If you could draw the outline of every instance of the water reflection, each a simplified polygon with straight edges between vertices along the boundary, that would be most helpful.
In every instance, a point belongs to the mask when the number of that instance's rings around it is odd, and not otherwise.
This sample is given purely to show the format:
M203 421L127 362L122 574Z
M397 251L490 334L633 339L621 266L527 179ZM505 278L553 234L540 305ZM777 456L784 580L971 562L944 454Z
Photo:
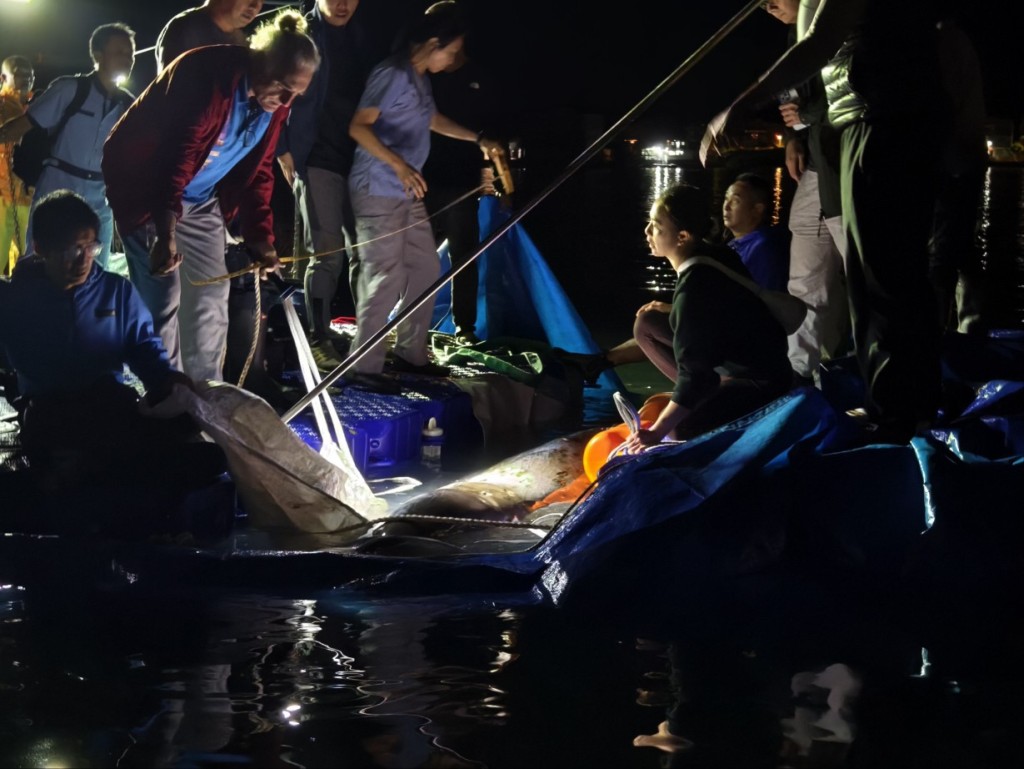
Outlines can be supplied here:
M137 730L119 765L145 767L193 765L222 756L246 756L260 766L292 766L469 767L483 764L461 753L457 743L504 725L507 715L502 691L487 680L513 659L515 615L504 611L496 616L498 634L480 637L481 622L463 626L463 620L444 617L447 608L415 601L367 602L329 597L320 601L304 600L253 603L237 599L220 604L216 610L226 632L247 637L218 639L211 644L209 656L227 658L215 664L183 665L137 655L135 669L160 668L160 680L150 687L160 698L159 710ZM453 644L448 632L463 636L469 646Z
M1024 168L992 166L987 169L979 215L976 242L976 251L984 276L984 287L990 310L996 327L1009 328L1020 327L1024 322Z
M634 291L618 282L616 296L630 296L630 302L623 302L622 311L628 314L629 308L654 299L664 300L674 289L675 275L665 260L651 257L642 236L643 220L635 212L640 206L626 204L627 199L642 200L644 217L657 196L672 184L684 182L707 188L711 197L710 214L720 222L721 203L725 188L738 171L720 167L709 171L692 167L652 166L640 168L631 187L628 176L616 177L619 186L606 192L615 202L616 212L586 223L595 233L586 254L605 253L618 248L626 250L614 258L620 276L624 257L628 266L627 281ZM982 201L979 207L976 246L992 326L998 328L1017 328L1024 324L1024 168L992 166L988 169ZM795 185L781 165L744 168L772 181L773 193L772 225L787 226L789 205ZM589 322L590 294L572 291L579 278L573 275L566 279L569 292ZM601 303L602 315L608 312L609 302ZM593 323L600 329L602 321L599 316Z
M808 606L809 613L798 623L775 598L767 602L786 616L777 622L735 617L732 632L718 634L714 626L722 617L695 616L685 634L663 642L649 638L636 640L636 654L644 674L637 705L654 711L631 741L634 748L660 750L662 766L756 766L786 769L893 766L948 767L1018 765L1022 752L1016 728L1022 705L1015 693L1022 679L1013 662L1012 633L996 631L997 640L987 652L982 637L1001 610L982 620L992 607L962 622L949 617L931 626L877 612ZM931 637L941 649L939 653L915 644L919 637ZM713 626L700 627L709 618Z
M659 195L671 186L688 180L683 168L678 166L656 166L649 169L650 182L646 199L644 204L648 210Z
M263 767L392 767L653 766L750 766L781 767L1013 765L1021 710L1013 619L1004 612L931 627L902 623L823 589L795 595L757 591L757 601L740 605L706 583L686 605L665 605L656 589L627 608L596 600L597 612L579 614L517 604L514 597L487 594L414 599L329 592L307 598L192 590L124 594L67 589L67 601L11 586L0 596L0 765L178 767L239 763ZM637 627L686 627L660 641L653 633L636 642ZM923 653L919 639L930 636L935 643Z

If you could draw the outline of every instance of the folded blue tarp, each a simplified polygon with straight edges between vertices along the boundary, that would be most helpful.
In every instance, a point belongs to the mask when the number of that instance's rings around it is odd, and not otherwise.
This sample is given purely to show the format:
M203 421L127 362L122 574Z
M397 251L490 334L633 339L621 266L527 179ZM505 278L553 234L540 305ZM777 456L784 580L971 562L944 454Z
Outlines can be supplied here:
M580 353L599 353L600 348L545 260L522 226L517 223L478 258L477 335L482 339L513 338L545 341L549 346ZM479 205L479 227L481 233L490 234L509 221L513 213L495 196L482 196ZM437 294L432 328L447 333L455 333L449 309L451 296L449 283ZM598 385L614 390L622 388L621 379L610 370L599 378ZM447 249L443 247L441 254L443 273L452 268Z

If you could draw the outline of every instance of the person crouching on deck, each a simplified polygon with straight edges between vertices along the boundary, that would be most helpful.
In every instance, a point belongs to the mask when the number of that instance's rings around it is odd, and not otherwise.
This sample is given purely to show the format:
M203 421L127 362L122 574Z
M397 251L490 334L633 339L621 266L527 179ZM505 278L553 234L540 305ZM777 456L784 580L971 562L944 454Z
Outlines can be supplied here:
M171 364L149 313L129 280L101 268L96 260L103 248L98 239L100 219L84 198L70 190L58 190L43 197L33 209L33 254L19 261L11 280L0 280L0 348L17 377L20 441L31 468L50 491L87 484L127 485L145 478L180 488L197 479L190 468L204 466L213 473L206 480L224 471L224 458L217 445L195 441L199 431L190 417L182 414L166 418L142 416L137 391L125 382L124 365L145 385L145 405L154 406L168 396L176 383L192 389L194 383Z
M786 333L759 296L711 264L686 265L690 258L705 255L749 280L750 276L734 250L715 247L704 240L711 227L705 194L695 187L683 184L667 188L653 203L645 233L652 254L667 259L679 275L666 325L666 314L652 310L637 316L634 338L653 364L676 383L669 402L653 424L630 437L626 443L631 453L671 437L687 439L719 427L765 405L786 393L791 387L792 370L789 362Z

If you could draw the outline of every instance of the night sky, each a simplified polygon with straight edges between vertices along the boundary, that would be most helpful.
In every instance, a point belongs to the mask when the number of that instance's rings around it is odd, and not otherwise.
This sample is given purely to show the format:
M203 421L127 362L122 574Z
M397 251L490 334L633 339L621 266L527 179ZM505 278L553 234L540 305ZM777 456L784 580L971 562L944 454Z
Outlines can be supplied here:
M506 85L509 105L523 126L544 129L552 138L582 114L596 114L602 128L614 123L746 4L741 0L717 0L701 3L690 0L638 0L605 8L603 3L557 0L463 0L475 25L469 48ZM121 20L136 29L138 49L150 48L166 19L182 10L200 4L200 0L34 0L27 6L0 0L0 56L21 53L38 57L39 88L56 75L88 69L87 37L96 24ZM784 50L786 29L759 10L644 114L629 130L671 132L683 126L704 123ZM950 9L976 41L985 71L987 103L992 116L1019 119L1024 107L1024 57L1021 44L1022 16L1018 3L975 0L969 3L949 3ZM400 23L425 6L422 0L362 0L357 13L381 41L392 39ZM129 88L138 94L154 75L153 52L141 52Z

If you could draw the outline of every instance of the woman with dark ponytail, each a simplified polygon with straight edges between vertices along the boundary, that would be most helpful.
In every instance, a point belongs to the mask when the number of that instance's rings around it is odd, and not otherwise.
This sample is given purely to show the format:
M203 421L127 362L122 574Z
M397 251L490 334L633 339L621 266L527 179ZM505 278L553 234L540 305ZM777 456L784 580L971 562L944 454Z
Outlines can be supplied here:
M436 110L427 73L437 73L450 66L462 48L468 27L455 0L444 0L429 7L408 32L406 45L397 53L378 64L370 74L359 105L350 124L350 136L358 143L349 181L361 257L357 296L357 330L353 345L357 349L383 328L397 302L399 312L424 293L441 274L432 230L423 200L428 185L421 172L430 150L431 131L459 140L476 143L483 153L503 153L501 144L471 127L462 126ZM428 360L427 339L434 303L428 300L398 324L392 367L394 371L446 377L448 370ZM379 392L396 392L399 383L383 373L386 349L379 344L365 353L346 376L348 383Z
M687 439L719 427L761 407L790 390L793 373L788 359L787 334L759 296L741 281L751 277L733 250L712 245L706 239L711 227L706 196L698 188L683 184L667 188L653 203L644 235L653 255L665 258L679 275L671 304L638 312L633 337L648 359L675 384L670 400L651 427L639 431L627 440L628 449L635 451L668 438Z

